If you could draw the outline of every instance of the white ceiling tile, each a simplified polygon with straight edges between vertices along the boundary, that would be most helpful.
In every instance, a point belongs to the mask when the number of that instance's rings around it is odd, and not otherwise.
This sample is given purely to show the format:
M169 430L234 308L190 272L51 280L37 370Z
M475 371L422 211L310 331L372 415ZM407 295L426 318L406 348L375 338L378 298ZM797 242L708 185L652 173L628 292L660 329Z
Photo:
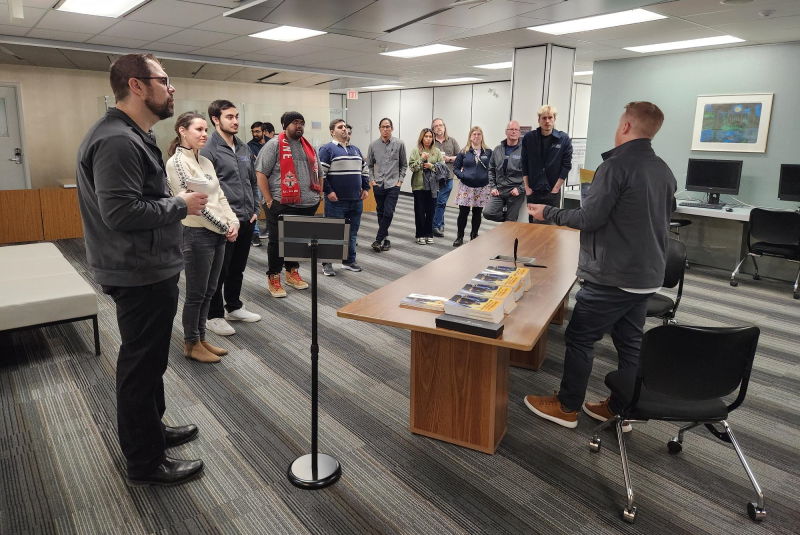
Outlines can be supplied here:
M67 58L80 69L86 70L103 71L108 71L112 62L111 55L100 53L76 50L59 49L59 52Z
M389 0L382 0L368 6L354 14L336 23L331 27L335 28L375 33L380 33L421 16L452 3L450 0L403 0L399 1Z
M213 31L241 35L248 35L276 27L278 25L241 19L230 17L217 16L193 27L195 29Z
M271 69L253 68L249 67L241 70L228 78L226 79L231 82L254 83L260 78L261 78L277 71Z
M190 29L186 29L159 40L162 42L177 44L189 45L203 47L208 47L230 39L231 35L227 34Z
M45 10L50 9L55 5L55 2L50 0L24 0L23 3L26 9L28 7L43 9ZM1 0L0 3L6 4L9 2L6 0Z
M183 27L191 27L223 14L228 9L219 7L184 2L179 0L155 0L124 18L130 20Z
M448 38L457 34L462 33L465 29L454 27L420 23L416 23L412 25L378 38L379 41L389 41L414 46L422 45Z
M729 5L720 4L720 0L682 0L647 6L647 10L676 17L686 17L700 14L717 13L721 13L725 11L733 11L741 9L746 6L733 4ZM786 0L757 0L746 7L759 6L759 10L764 9L766 6Z
M591 31L574 33L562 36L591 42L601 42L609 40L634 37L686 30L696 29L698 26L690 22L674 18L668 18L659 20L617 27Z
M27 35L27 37L60 41L77 42L83 42L94 36L92 34L73 32L65 32L53 30L33 28Z
M310 45L298 42L294 42L292 43L281 43L267 48L265 54L283 57L290 57L326 51L328 49L322 47ZM275 41L263 40L266 43L276 43Z
M730 24L750 21L754 22L768 20L773 20L778 18L796 15L800 15L800 2L793 0L788 2L761 4L750 4L739 6L739 9L733 9L719 12L689 16L685 18L698 24L713 27L724 24ZM768 9L776 12L766 19L758 14L760 12Z
M23 36L30 31L29 27L20 26L12 25L0 25L0 35L19 36Z
M17 56L36 66L62 68L77 69L76 65L64 56L58 49L31 46L11 45L3 45Z
M476 28L507 19L513 19L519 16L532 11L536 6L520 2L504 0L494 0L484 4L480 4L476 6L458 7L426 19L422 22L429 24L434 24L467 28Z
M240 0L183 0L184 2L189 3L209 5L221 7L225 7L229 9L238 7L242 6Z
M280 25L286 25L320 30L326 28L372 4L376 0L350 0L344 1L322 0L284 0L271 10L265 18L260 18L260 20Z
M168 74L173 78L191 78L197 70L202 67L203 63L165 59L160 61L164 70Z
M501 32L519 29L537 25L547 24L551 22L547 20L523 17L516 17L507 19L466 30L458 34L452 36L442 43L449 44L458 44L453 41L480 36L484 36L492 42L503 42L504 37ZM460 47L466 45L456 45Z
M201 56L208 56L212 57L232 59L237 53L236 51L223 50L212 47L206 47L197 49L191 52L192 55Z
M253 61L265 63L281 63L284 58L279 56L272 56L267 54L251 53L247 53L243 54L239 54L234 58L249 61Z
M214 80L223 81L246 68L242 66L222 65L218 64L206 63L195 73L194 78L199 79Z
M770 31L794 28L800 27L800 15L796 16L789 16L785 17L764 19L756 21L752 21L714 26L715 29L734 36L747 39L746 35L751 35L754 33L763 34Z
M796 28L791 28L776 30L766 31L762 33L758 33L748 34L747 40L762 43L782 43L787 42L800 41L800 27L794 27Z
M295 65L307 65L325 63L337 60L367 56L365 54L357 52L337 49L329 49L324 51L304 55L285 58L286 62Z
M214 46L215 48L242 53L257 52L269 48L271 43L261 39L248 36L240 36L220 43Z
M141 49L151 41L145 40L131 39L98 35L86 41L88 43L109 46L137 49Z
M41 19L35 27L39 28L53 30L77 32L82 33L96 34L101 32L116 23L116 19L108 17L95 16L65 12L54 10L49 10Z
M332 33L322 35L303 40L304 45L305 44L327 48L332 48L364 52L375 51L379 51L381 46L385 44L371 39L367 39Z
M168 43L154 42L147 45L146 50L157 52L180 53L189 53L192 51L197 49L199 47L188 45L180 45Z
M650 35L605 41L601 44L616 48L620 48L639 46L662 43L713 37L723 35L721 32L708 28L698 27L694 29Z
M128 20L121 20L116 24L103 32L102 35L116 37L120 37L130 39L140 39L152 41L161 39L172 35L183 30L183 28Z
M24 6L23 11L24 19L14 23L14 26L27 27L29 28L34 27L46 12L48 10ZM8 4L0 4L0 20L7 23L10 19L8 8Z
M372 72L372 69L366 69L364 66L366 61L373 61L371 66L376 66L371 55L360 56L337 60L332 60L315 63L311 63L306 65L322 68L337 69L360 72Z

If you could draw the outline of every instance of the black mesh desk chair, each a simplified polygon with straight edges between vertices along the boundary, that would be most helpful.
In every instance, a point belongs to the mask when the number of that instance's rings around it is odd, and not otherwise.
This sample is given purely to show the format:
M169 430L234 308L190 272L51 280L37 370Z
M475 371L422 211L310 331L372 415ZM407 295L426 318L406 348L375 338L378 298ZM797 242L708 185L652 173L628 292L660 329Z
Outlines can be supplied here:
M671 323L675 323L675 314L681 299L686 265L686 246L681 242L674 239L669 239L667 254L667 259L663 287L668 288L678 287L677 295L674 301L669 297L659 293L653 294L648 302L647 313L647 317L655 317L661 319L664 325Z
M747 240L748 252L736 267L731 276L730 285L736 287L738 283L735 278L741 266L748 257L752 259L755 270L753 280L759 280L758 268L755 257L769 256L783 258L789 261L800 263L800 213L773 209L755 208L750 212L749 228ZM798 293L798 284L800 280L800 268L793 287L793 299L800 299L800 293ZM751 242L756 239L756 243Z
M614 396L622 401L625 407L618 416L608 420L596 428L590 440L590 451L600 452L601 444L600 431L612 425L616 426L627 496L627 502L622 518L631 523L635 521L636 510L622 427L624 423L657 420L676 422L688 422L667 445L670 453L676 454L681 451L685 431L704 424L710 432L719 439L732 444L757 494L757 501L746 505L751 520L760 521L766 517L763 494L726 420L731 412L740 406L745 398L760 331L757 327L711 328L668 325L653 328L644 335L638 368L618 370L606 375L605 382ZM739 388L737 398L728 406L722 399ZM721 424L724 430L717 430L716 424Z
M688 219L670 219L670 231L679 237L677 238L680 239L680 228L692 225L692 221ZM685 268L690 270L690 266L687 259L685 262Z

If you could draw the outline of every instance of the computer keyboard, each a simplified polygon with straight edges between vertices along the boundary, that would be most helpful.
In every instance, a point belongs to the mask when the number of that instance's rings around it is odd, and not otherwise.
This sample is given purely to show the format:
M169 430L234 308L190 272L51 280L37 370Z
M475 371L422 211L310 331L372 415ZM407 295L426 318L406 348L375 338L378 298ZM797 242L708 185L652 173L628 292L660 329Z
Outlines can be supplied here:
M713 204L697 202L683 202L678 204L679 206L695 208L718 209L722 209L725 205L721 203L719 204Z

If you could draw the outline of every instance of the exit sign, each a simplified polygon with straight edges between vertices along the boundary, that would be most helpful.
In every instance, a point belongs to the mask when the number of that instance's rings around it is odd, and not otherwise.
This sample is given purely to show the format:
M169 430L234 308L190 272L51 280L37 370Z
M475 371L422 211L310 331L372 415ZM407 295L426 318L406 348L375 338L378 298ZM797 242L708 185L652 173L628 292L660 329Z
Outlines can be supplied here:
M347 99L350 100L357 100L358 98L358 91L356 90L349 90L347 94Z

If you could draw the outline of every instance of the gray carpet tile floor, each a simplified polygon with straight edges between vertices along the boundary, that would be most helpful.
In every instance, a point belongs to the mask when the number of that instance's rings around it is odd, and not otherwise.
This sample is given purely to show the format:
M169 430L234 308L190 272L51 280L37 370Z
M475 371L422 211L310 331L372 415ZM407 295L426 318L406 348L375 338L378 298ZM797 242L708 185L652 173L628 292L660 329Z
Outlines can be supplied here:
M425 247L413 243L413 209L410 197L401 197L391 230L392 252L375 254L369 248L377 229L375 214L363 215L358 256L363 273L340 272L335 278L320 277L320 450L336 457L343 466L343 478L332 488L312 492L295 489L286 479L287 466L310 448L310 292L288 289L288 299L271 299L266 289L267 247L252 249L242 296L248 309L263 315L259 323L235 324L236 336L208 338L231 351L218 365L203 365L183 358L179 307L166 376L167 424L197 423L202 430L199 439L170 451L176 457L204 459L208 466L202 478L175 488L130 489L123 483L124 463L116 438L114 371L119 339L113 302L98 290L103 355L94 357L90 321L0 335L0 533L5 534L471 534L572 533L769 534L800 533L800 302L793 300L788 283L742 277L739 288L729 288L726 272L696 266L688 271L678 318L682 324L717 326L755 324L763 329L746 402L729 420L765 493L769 518L760 525L749 520L744 505L756 497L732 448L701 429L688 432L682 454L667 455L666 443L677 427L663 422L636 426L627 444L639 512L635 525L619 519L625 496L615 435L606 433L602 453L590 454L587 445L593 421L581 414L577 429L568 430L537 418L521 402L526 393L545 394L557 389L563 368L564 326L550 326L547 361L539 372L511 368L508 432L493 457L409 433L409 332L337 318L335 310L452 250L456 211L448 208L447 237ZM608 336L598 346L587 398L605 398L604 375L616 367L616 354ZM56 245L89 282L82 240L62 240ZM484 221L482 232L494 225Z

